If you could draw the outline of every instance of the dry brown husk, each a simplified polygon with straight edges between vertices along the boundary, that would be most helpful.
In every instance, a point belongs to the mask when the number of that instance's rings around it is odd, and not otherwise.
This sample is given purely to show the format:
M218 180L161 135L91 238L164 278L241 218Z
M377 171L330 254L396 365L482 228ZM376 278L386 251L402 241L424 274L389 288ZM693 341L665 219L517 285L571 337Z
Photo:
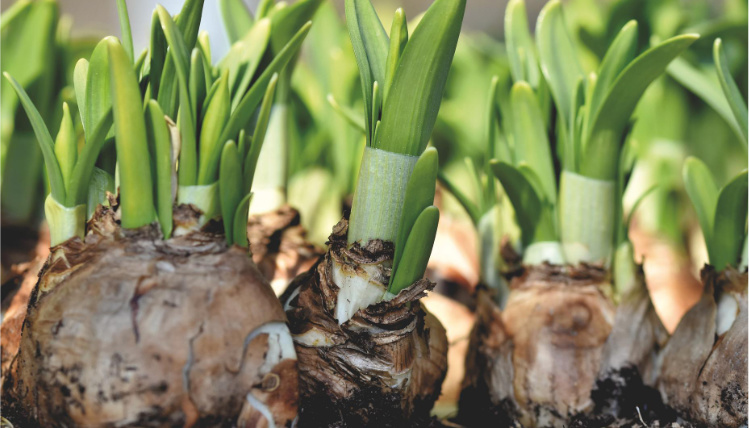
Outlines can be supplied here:
M379 264L381 271L379 276L386 285L393 253L392 245L379 240L371 241L363 248L356 244L348 250L346 239L348 223L345 218L336 225L329 241L329 249L324 258L309 271L296 278L282 300L287 301L287 312L299 359L301 404L299 426L362 427L393 427L425 425L429 423L429 412L439 394L447 363L447 341L444 329L436 318L425 310L419 300L435 285L424 278L416 282L389 301L384 301L357 312L352 319L340 326L334 317L338 288L332 279L333 260L338 262L355 274L362 264ZM303 334L320 333L328 344L306 345L300 342Z
M658 417L662 415L662 404L654 387L659 373L660 365L659 353L668 341L669 334L657 314L644 280L642 268L638 267L635 273L634 285L621 296L616 308L616 314L611 332L608 337L603 352L596 387L593 393L597 414L606 414L619 418L629 418L636 414L639 407L641 412L661 412L652 416Z
M3 384L3 415L19 426L153 427L269 426L259 409L248 404L248 395L272 414L276 426L286 426L296 417L297 389L296 361L284 358L271 366L264 364L278 357L269 334L253 334L260 327L284 323L285 317L279 303L245 251L238 247L227 248L222 236L205 230L163 241L156 227L149 226L131 231L120 229L115 211L99 207L84 242L76 237L53 248L29 302L20 349ZM196 218L200 213L189 207L179 206L174 219Z
M484 426L490 422L498 426L566 426L569 418L593 409L591 393L596 380L606 339L611 331L615 313L607 272L601 268L587 265L566 267L545 264L525 267L510 281L511 290L505 310L500 310L489 291L480 289L477 299L477 322L472 332L460 405L459 421L471 426Z
M702 297L682 318L664 350L661 374L658 385L664 400L684 417L697 423L710 426L739 427L747 423L747 272L741 273L730 267L719 273L711 266L705 266L700 273L705 288ZM729 329L721 335L717 334L716 316L717 312L717 298L723 293L730 293L738 302L738 315Z
M270 282L275 293L280 296L285 290L288 285L297 275L310 269L324 252L320 249L306 240L306 231L301 224L299 212L287 204L274 211L250 216L247 228L248 239L251 245L252 258L265 278Z

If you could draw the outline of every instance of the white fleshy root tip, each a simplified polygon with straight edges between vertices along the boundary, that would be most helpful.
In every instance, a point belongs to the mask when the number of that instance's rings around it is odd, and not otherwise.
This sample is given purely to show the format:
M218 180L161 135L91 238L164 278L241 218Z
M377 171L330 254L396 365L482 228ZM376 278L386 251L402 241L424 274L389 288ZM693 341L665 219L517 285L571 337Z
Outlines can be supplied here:
M368 279L373 275L369 272L363 277L350 273L344 272L340 265L334 262L333 273L333 279L339 288L336 307L336 318L340 326L346 322L358 311L381 301L386 291L386 286ZM380 269L376 266L367 266L362 266L366 273L369 269Z
M717 303L716 324L717 335L721 335L728 331L736 319L740 310L739 305L735 297L730 293L722 293Z
M71 208L64 206L55 200L50 193L46 198L44 206L46 219L49 225L50 233L50 246L53 247L62 243L71 238L76 237L83 239L85 235L85 231L87 208L85 204L79 205Z
M524 250L523 257L523 263L529 265L538 265L545 262L556 265L563 265L565 262L561 244L558 242L547 241L549 242L537 242L530 245Z
M218 182L207 185L183 186L179 186L177 194L177 202L180 204L191 204L200 209L203 213L200 217L197 227L199 228L220 214L220 204L219 187ZM175 236L183 235L192 231L190 228L186 229L178 226L174 233Z
M268 373L277 364L281 361L287 359L297 360L297 356L295 351L292 337L287 325L282 322L276 321L264 324L254 330L245 338L244 349L246 350L250 343L257 337L263 334L268 335L268 349L266 353L265 361L260 369L260 373Z

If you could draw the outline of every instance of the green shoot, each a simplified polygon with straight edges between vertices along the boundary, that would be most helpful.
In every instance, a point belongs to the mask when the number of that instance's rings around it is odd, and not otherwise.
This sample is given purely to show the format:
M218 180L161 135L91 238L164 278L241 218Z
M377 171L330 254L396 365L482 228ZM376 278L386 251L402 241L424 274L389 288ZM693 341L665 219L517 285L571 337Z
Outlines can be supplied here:
M253 17L242 0L220 0L219 3L221 14L230 44L233 44L242 38L252 27L254 23Z
M748 188L746 171L739 174L720 190L715 185L712 175L703 162L695 158L688 158L684 166L684 179L687 191L694 207L705 239L710 263L718 270L722 270L729 266L738 266L746 235L747 207L747 196Z
M131 229L150 224L155 218L153 202L153 192L146 131L137 79L123 46L115 38L106 39L109 56L113 107L118 163L120 168L121 222L123 228Z

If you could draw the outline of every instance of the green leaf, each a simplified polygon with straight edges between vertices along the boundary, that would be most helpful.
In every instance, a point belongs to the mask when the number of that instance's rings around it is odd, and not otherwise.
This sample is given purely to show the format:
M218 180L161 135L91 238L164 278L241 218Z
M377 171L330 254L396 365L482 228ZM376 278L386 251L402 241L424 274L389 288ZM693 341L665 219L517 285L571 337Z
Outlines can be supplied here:
M186 43L172 18L162 6L158 5L157 10L164 33L170 48L170 58L177 72L180 101L179 117L178 121L182 138L180 153L179 181L180 185L194 185L197 181L197 151L195 133L195 119L191 111L192 104L189 92L189 81L188 56ZM168 71L168 67L165 66L164 72ZM163 102L159 101L160 107Z
M693 157L688 157L684 164L683 177L687 193L695 209L706 243L712 242L712 235L715 211L718 199L718 189L715 183L712 175L706 165L700 160Z
M275 0L260 0L257 7L256 14L257 14L256 19L259 20L269 16L270 12L275 4Z
M248 193L239 203L233 217L234 224L233 227L233 242L238 246L244 248L248 248L249 246L247 235L247 225L249 212L249 208L252 197L252 193Z
M92 133L102 119L112 107L112 102L110 88L111 87L107 49L108 38L104 38L96 46L89 60L88 70L85 88L85 105L84 109L85 114L82 120L86 141L90 140Z
M444 173L443 171L439 171L437 177L443 188L453 195L465 210L471 219L474 225L478 225L481 215L477 206L468 198L466 194L459 189Z
M91 137L86 139L86 142L78 157L71 181L68 187L70 190L67 195L66 206L73 207L78 205L87 203L89 199L87 195L90 180L95 169L94 165L102 149L113 124L113 117L112 110L110 107L105 113L91 134Z
M252 27L254 21L250 12L242 0L220 0L219 3L221 14L227 35L231 44L241 39Z
M408 239L404 247L403 254L398 269L394 271L388 291L392 294L397 294L402 290L406 288L419 279L423 278L433 246L439 220L439 211L434 205L426 208L420 213L408 235Z
M556 181L549 143L542 113L535 95L528 83L520 81L514 84L510 94L510 101L513 117L513 130L515 146L515 165L525 161L539 177L542 191L540 195L553 204L556 200Z
M536 37L542 72L548 84L560 114L568 130L571 126L574 113L572 109L573 101L578 80L584 77L584 73L578 59L577 51L570 35L566 27L560 0L552 0L543 8L538 17L536 28Z
M172 166L172 150L170 136L163 111L155 100L149 100L146 107L145 118L146 128L151 156L155 172L155 204L158 220L165 240L171 236L173 228L173 206L172 179L173 175Z
M244 161L243 172L244 191L248 192L252 189L252 185L258 160L266 135L271 113L275 91L278 81L278 75L274 73L267 87L258 115L258 117L250 149Z
M301 0L285 6L270 16L272 30L270 36L270 43L273 54L278 54L288 43L305 23L311 20L322 0Z
M698 35L681 35L669 39L649 49L637 57L620 73L592 121L589 133L583 142L583 152L580 168L581 174L594 178L607 180L614 179L623 130L629 121L632 113L642 95L652 81L661 75L672 60L678 56L697 39Z
M93 215L98 205L107 203L106 192L115 193L115 182L112 176L105 171L101 169L94 167L91 173L90 180L86 182L87 186L86 192L87 196L86 206L87 204L87 219L90 219Z
M699 97L719 114L729 125L739 139L744 139L741 127L735 117L718 81L714 76L710 76L694 67L683 58L676 58L671 62L667 68L667 73L678 82Z
M236 143L230 140L224 146L221 155L219 174L219 184L220 202L226 240L228 245L232 245L234 236L233 231L235 213L244 193L242 190L242 171L241 158Z
M134 59L134 55L132 35L127 5L125 0L116 0L121 33L121 36L123 47L132 64Z
M76 102L81 121L82 123L86 114L86 94L87 78L89 66L89 62L85 59L81 58L76 64L74 71L74 88L76 96Z
M193 117L197 118L202 109L202 103L205 98L207 89L205 77L204 62L200 48L193 48L190 60L189 85L189 89L191 105L191 109Z
M167 59L167 42L160 21L158 10L154 10L152 16L150 42L149 47L150 69L150 81L152 98L158 99L160 92L160 84L162 75ZM173 62L169 67L173 69Z
M595 116L611 86L621 72L632 60L636 54L638 31L637 21L631 20L622 28L606 52L597 75L590 102L586 103L588 115Z
M539 63L536 52L535 46L528 28L528 22L524 0L512 0L508 2L505 13L505 39L507 47L507 55L510 65L510 69L513 81L526 81L534 88L538 87L540 81L539 68Z
M384 107L379 134L373 145L380 149L392 152L414 155L420 155L426 147L436 120L445 84L457 43L466 4L465 0L436 0L426 12L407 43L395 74L389 95Z
M400 59L408 40L408 32L405 14L402 8L398 8L395 12L391 26L389 49L387 57L384 84L383 100L386 100Z
M268 19L262 19L255 24L250 32L249 32L239 41L233 44L228 54L220 61L218 66L219 70L228 70L229 74L229 85L232 95L232 110L236 109L237 106L244 96L269 44L271 29L271 21Z
M328 94L327 99L328 102L333 109L351 125L363 133L367 133L366 132L365 120L355 111L349 107L340 105L334 98L333 94Z
M715 40L713 54L721 86L742 133L742 141L746 147L749 134L748 112L746 103L743 98L739 89L731 76L728 62L722 47L722 40L719 38Z
M739 261L746 232L748 194L749 190L747 172L745 171L737 176L722 189L718 197L714 218L714 226L711 240L707 242L710 261L717 270L722 270L729 266L737 266Z
M240 130L245 127L250 118L254 113L272 76L281 70L286 64L299 50L303 41L310 29L311 23L306 23L278 54L253 84L249 90L243 97L232 114L227 125L218 141L227 141L230 139L234 139Z
M437 150L432 147L424 151L415 164L407 185L404 199L402 215L398 229L398 237L395 242L395 248L392 268L395 273L401 260L407 239L418 217L422 211L434 203L436 180L439 167L439 160ZM396 276L392 274L391 281Z
M61 173L66 190L66 194L70 192L69 187L78 154L77 141L77 137L74 126L67 103L63 103L63 115L59 130L55 141L54 148L55 154L60 166Z
M10 83L17 95L28 117L40 146L44 160L51 189L52 197L59 203L66 200L66 192L63 178L60 166L54 152L54 144L51 136L41 116L36 108L29 98L27 94L17 81L9 73L3 72L4 76Z
M491 161L491 166L495 175L499 180L512 204L515 211L515 215L518 225L521 229L522 241L525 247L534 241L533 240L541 216L542 204L540 199L532 185L522 173L509 163L499 161Z
M217 178L218 165L222 149L225 142L219 139L220 135L228 120L230 114L231 104L231 100L228 85L228 73L226 70L223 75L217 80L219 86L217 92L212 98L207 108L205 118L202 124L200 136L200 155L198 185L205 185L215 182Z
M107 37L106 41L109 54L109 63L111 75L111 87L115 128L115 138L120 176L120 206L122 227L126 229L134 229L151 223L154 219L153 192L146 130L137 79L124 49L117 39Z
M389 46L389 40L384 28L369 0L345 0L345 12L348 29L359 71L365 108L365 123L367 127L367 145L373 145L372 138L375 132L371 124L380 118L373 116L371 109L373 102L371 90L375 81L385 82L385 69Z

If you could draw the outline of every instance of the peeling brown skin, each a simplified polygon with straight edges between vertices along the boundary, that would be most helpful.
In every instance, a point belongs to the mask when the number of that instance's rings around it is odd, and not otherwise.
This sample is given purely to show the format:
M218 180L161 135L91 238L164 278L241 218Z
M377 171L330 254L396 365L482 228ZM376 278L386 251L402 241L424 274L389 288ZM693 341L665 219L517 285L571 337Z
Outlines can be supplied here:
M478 295L477 323L472 332L459 417L467 425L482 426L490 421L507 426L565 426L568 420L575 415L591 410L593 406L590 394L595 382L606 340L611 330L614 317L614 307L610 297L610 284L605 270L594 266L563 267L546 264L524 268L511 282L511 291L505 310L501 311L487 290Z
M116 212L100 207L91 224L85 241L75 238L53 248L31 297L18 354L3 385L3 416L22 426L64 427L69 426L104 427L205 427L234 426L242 414L256 423L242 426L267 426L267 421L248 405L245 397L250 393L272 409L276 426L288 426L296 414L296 361L283 359L270 372L278 372L278 384L270 384L259 370L268 352L268 335L260 334L245 347L245 338L264 323L286 321L280 304L244 249L226 246L222 235L201 231L163 241L156 227L149 226L133 231L119 229Z
M665 409L654 386L659 373L659 361L658 354L668 341L669 335L657 314L646 285L641 266L636 273L636 284L625 294L621 297L616 309L616 314L612 330L605 344L593 398L596 404L596 413L626 418L636 414L638 408L642 411L656 412L653 417L663 417Z
M346 234L348 223L344 218L333 230L325 257L310 270L296 278L282 300L290 306L287 312L299 359L301 404L299 426L330 427L397 427L430 425L429 412L438 396L446 371L448 346L445 331L434 316L425 311L419 301L434 284L424 278L416 282L389 301L384 301L357 312L351 320L339 326L334 316L338 287L332 280L333 259L355 271L362 264L383 263L382 280L389 278L388 260L392 260L393 249L391 244L380 241L370 241L364 248L357 244L347 250ZM295 337L312 329L321 330L332 344L328 346L304 346ZM410 380L397 385L397 377L410 374Z
M251 245L252 257L263 275L272 285L277 295L281 295L291 281L300 273L308 271L323 254L322 250L306 240L306 231L301 225L299 212L290 206L286 205L273 212L250 216L247 227L248 239Z
M736 427L747 424L747 272L740 273L731 267L719 273L711 266L705 265L700 274L705 287L701 300L684 315L664 350L663 363L658 386L665 401L685 417L697 423L712 426ZM718 337L716 328L717 298L722 293L730 293L736 297L739 303L739 314L730 329Z

